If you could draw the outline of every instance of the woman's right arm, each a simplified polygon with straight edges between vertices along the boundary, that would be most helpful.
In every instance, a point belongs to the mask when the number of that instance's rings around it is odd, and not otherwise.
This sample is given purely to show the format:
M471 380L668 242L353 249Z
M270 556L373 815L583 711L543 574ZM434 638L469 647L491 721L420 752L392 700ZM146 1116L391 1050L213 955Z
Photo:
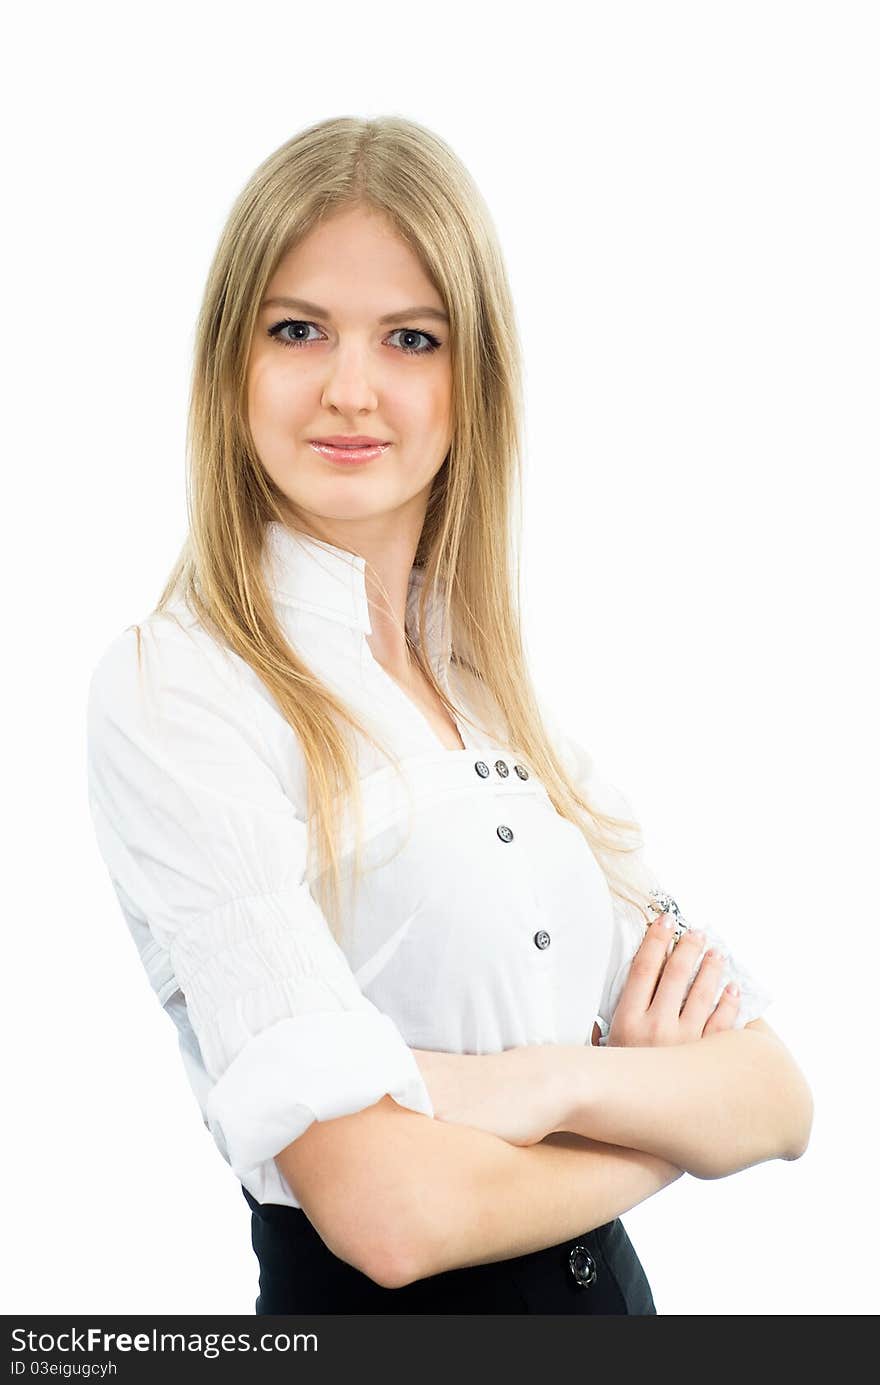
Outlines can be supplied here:
M309 1219L332 1252L385 1287L397 1287L446 1270L507 1259L551 1246L614 1219L679 1178L683 1170L656 1156L558 1131L533 1146L515 1146L494 1135L466 1126L434 1120L401 1107L388 1095L370 1108L335 1120L314 1123L275 1160Z

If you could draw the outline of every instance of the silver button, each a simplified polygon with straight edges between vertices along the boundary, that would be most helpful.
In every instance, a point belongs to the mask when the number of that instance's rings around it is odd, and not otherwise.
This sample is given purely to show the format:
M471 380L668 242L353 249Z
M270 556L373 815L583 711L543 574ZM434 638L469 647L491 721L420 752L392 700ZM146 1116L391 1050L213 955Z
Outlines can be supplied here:
M535 945L540 949L544 949L550 945L551 939L549 933L545 930L539 930L534 936Z
M509 826L501 824L497 828L497 834L500 839L505 842L509 842L513 840L514 835Z
M490 772L488 765L480 759L475 764L475 769L479 776L483 778L487 777Z
M597 1271L596 1262L585 1246L577 1243L571 1250L569 1256L569 1267L572 1275L579 1287L589 1287L597 1281Z
M509 768L503 760L500 759L495 762L495 769L499 776L503 778L509 776Z
M521 780L527 780L529 777L529 772L525 767L518 763L513 766L516 773Z

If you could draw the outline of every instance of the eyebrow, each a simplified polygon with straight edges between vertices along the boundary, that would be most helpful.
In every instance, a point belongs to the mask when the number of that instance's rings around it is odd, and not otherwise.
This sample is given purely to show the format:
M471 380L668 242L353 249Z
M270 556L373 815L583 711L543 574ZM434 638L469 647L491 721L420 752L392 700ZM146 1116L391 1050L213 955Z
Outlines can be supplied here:
M431 318L448 324L449 319L445 312L432 306L416 306L402 309L386 314L378 319L380 324L391 323L406 318ZM265 299L261 305L261 309L272 307L282 307L300 311L325 319L331 316L328 310L306 300L282 296Z

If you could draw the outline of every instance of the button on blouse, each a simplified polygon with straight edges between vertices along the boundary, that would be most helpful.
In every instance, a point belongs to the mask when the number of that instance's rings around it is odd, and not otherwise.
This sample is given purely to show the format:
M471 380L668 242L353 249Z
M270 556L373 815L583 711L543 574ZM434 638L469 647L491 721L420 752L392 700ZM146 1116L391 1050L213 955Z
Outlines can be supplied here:
M645 926L639 912L613 897L598 863L577 827L557 814L544 786L498 737L498 726L451 655L439 603L429 606L428 643L434 673L477 728L457 720L463 748L443 747L428 719L373 657L363 558L270 523L265 548L266 575L284 632L307 663L400 758L404 778L363 737L357 753L364 810L364 873L337 942L316 902L315 880L308 875L305 760L297 739L262 682L241 658L216 643L181 602L126 629L109 643L94 667L87 700L88 802L100 852L150 985L177 1029L183 1067L218 1150L255 1200L300 1206L273 1158L312 1123L363 1110L389 1094L401 1105L432 1118L434 1109L411 1048L480 1054L530 1043L588 1043L597 1017L604 1038ZM630 813L625 799L597 776L589 754L548 718L562 754L584 793L612 812ZM728 952L723 981L735 978L743 990L737 1027L761 1013L772 998L732 956L717 936L706 928L707 944ZM350 818L340 815L344 886L355 840ZM422 574L414 569L406 611L412 630Z

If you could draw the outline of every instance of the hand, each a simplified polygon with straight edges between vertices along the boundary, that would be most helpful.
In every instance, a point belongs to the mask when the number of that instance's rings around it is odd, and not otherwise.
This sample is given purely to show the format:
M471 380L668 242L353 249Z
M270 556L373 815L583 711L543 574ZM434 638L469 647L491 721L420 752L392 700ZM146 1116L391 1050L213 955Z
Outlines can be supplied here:
M661 915L649 928L633 960L628 978L615 1011L607 1039L607 1046L654 1046L687 1043L711 1033L732 1028L739 1006L739 997L724 989L716 1007L713 1003L723 968L723 956L706 954L683 1006L685 988L705 941L698 932L686 931L675 945L670 956L665 958L672 934L662 926L668 915Z
M487 1055L454 1054L427 1050L411 1049L430 1094L436 1118L483 1130L516 1145L528 1145L540 1142L555 1127L559 1109L557 1077L561 1072L556 1044L522 1046Z

